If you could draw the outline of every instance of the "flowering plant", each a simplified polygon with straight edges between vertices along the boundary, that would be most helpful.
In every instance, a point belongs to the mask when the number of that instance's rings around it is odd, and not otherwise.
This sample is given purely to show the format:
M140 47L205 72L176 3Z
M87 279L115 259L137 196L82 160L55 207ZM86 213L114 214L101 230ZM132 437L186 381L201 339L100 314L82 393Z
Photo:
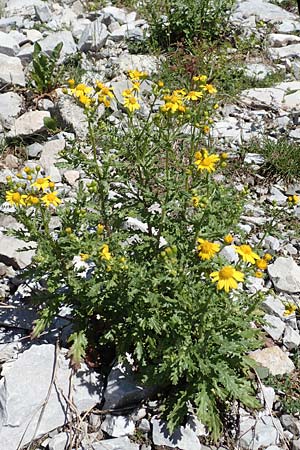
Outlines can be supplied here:
M253 325L259 321L258 296L250 296L243 290L248 276L257 272L262 276L268 261L267 255L259 255L246 243L238 242L237 225L241 208L242 195L214 178L214 172L226 164L227 154L209 147L209 131L217 105L215 99L216 90L203 74L193 78L192 84L170 92L161 81L151 81L144 72L129 71L129 86L117 100L112 88L97 81L96 86L76 85L72 79L65 91L84 108L89 128L89 149L76 142L62 153L65 164L81 171L82 178L75 196L69 199L58 193L49 177L41 177L38 169L24 168L17 181L10 180L6 200L15 207L15 216L25 226L21 236L37 243L36 255L30 268L31 277L38 282L43 278L45 287L41 294L41 313L32 337L39 335L51 322L62 306L69 305L72 310L74 332L70 338L70 356L74 365L79 365L89 344L102 348L108 344L114 347L117 356L122 359L130 351L138 374L145 383L158 385L161 391L161 403L171 429L178 425L191 407L217 438L221 429L220 404L226 405L228 400L238 399L247 406L258 406L247 373L252 364L246 353L259 346L258 331ZM117 127L107 119L114 104L124 109L124 114ZM236 245L232 246L238 262L230 263L222 255L223 248L232 244L235 238ZM51 231L50 221L53 212L60 218L60 230ZM104 115L99 120L99 106L106 108Z

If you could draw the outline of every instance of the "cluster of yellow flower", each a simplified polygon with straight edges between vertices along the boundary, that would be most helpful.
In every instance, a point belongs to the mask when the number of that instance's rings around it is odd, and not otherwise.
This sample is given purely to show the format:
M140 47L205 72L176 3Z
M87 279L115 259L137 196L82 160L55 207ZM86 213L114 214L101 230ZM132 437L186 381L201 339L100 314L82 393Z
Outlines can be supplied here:
M293 205L297 205L300 201L300 196L299 196L295 194L294 195L288 196L288 202Z
M217 282L217 289L219 290L224 289L227 293L231 289L237 289L237 282L241 282L244 281L244 274L231 266L225 266L219 271L212 272L210 275L213 282ZM256 266L258 270L254 273L258 277L262 277L263 275L262 271L267 269L268 263L273 257L267 253L261 258L257 253L255 253L249 244L243 244L239 246L235 245L234 247L237 254L241 257L243 262L252 264ZM221 250L221 244L212 242L198 237L197 244L198 242L197 249L199 258L203 260L210 260ZM230 235L225 235L224 240L225 244L231 244L234 238Z
M23 172L17 174L17 177L21 182L14 182L11 177L7 177L9 189L6 193L6 201L10 203L13 206L18 207L57 206L61 203L61 199L57 195L57 191L55 191L55 183L50 180L50 177L39 177L40 167L37 167L33 169L29 167L25 167Z

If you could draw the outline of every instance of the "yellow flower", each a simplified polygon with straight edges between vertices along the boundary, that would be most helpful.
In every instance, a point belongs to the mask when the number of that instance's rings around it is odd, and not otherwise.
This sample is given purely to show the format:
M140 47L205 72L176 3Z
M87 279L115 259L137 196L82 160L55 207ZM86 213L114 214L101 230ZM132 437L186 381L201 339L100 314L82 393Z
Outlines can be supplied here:
M236 252L242 257L243 261L248 262L252 264L255 264L255 260L256 260L260 259L259 255L255 253L252 249L250 245L244 244L245 245L235 246L235 248Z
M49 205L58 206L62 201L57 196L57 192L55 191L47 194L42 197L42 201L44 202L47 207L51 206Z
M187 93L186 98L189 100L196 101L200 99L203 95L204 94L200 91L191 91Z
M267 261L263 258L261 258L256 261L256 267L261 270L266 270L267 266L268 266Z
M47 177L43 178L37 178L35 182L31 184L32 187L36 187L39 190L45 191L48 187L49 188L50 181L50 177Z
M227 234L224 238L224 242L227 244L231 244L232 243L234 239L232 235L231 234Z
M26 205L34 206L35 205L39 204L39 198L31 194L30 194L26 196L25 201Z
M228 159L228 153L226 152L222 152L220 156L221 158L221 159L225 160Z
M217 90L212 84L207 84L204 86L204 90L205 90L210 94L214 94L218 91Z
M132 91L139 92L140 90L140 82L136 81L134 81L133 84Z
M133 93L133 90L131 89L126 89L122 92L122 96L125 97L131 97Z
M263 273L261 271L257 270L255 273L255 277L258 278L263 278Z
M196 241L200 244L197 247L198 252L199 250L198 256L203 260L208 260L214 257L215 254L220 251L220 245L200 238Z
M208 155L207 149L203 149L202 152L196 152L195 155L195 165L197 166L197 170L203 171L205 170L209 172L210 173L214 171L215 171L215 165L219 160L220 159L218 155L214 154Z
M32 173L32 169L30 167L26 166L25 165L24 172L27 174L31 174Z
M66 82L68 82L70 88L74 88L75 84L75 80L74 79L70 79Z
M193 77L193 81L197 82L198 81L203 82L201 83L206 83L207 79L207 76L205 75L201 75L199 76L195 76Z
M160 79L157 83L158 87L160 88L164 87L164 82L161 80Z
M128 74L131 80L136 80L143 79L147 78L148 74L146 72L142 72L137 70L130 70L129 69Z
M104 104L104 106L108 108L108 106L109 108L111 103L110 100L107 96L103 95L102 96L100 92L98 95L98 100L100 104Z
M300 196L296 195L293 195L288 197L288 202L294 204L294 205L298 204L300 200Z
M65 231L67 234L71 234L72 232L72 228L71 227L67 227L66 226Z
M285 311L283 315L286 316L288 316L292 314L298 309L296 305L293 303L286 303L285 306Z
M263 256L263 260L264 259L268 262L272 260L273 256L271 254L267 253Z
M140 109L140 105L137 100L136 97L132 96L128 97L125 97L124 100L124 105L130 112L134 112L135 110Z
M89 107L91 105L92 99L89 97L83 94L81 94L78 99L80 103L84 105L85 107Z
M78 96L82 95L82 93L84 94L88 94L92 92L93 89L82 83L83 84L78 84L75 89L75 95Z
M112 99L114 96L113 92L113 88L111 88L107 86L103 85L103 86L100 91L100 94L104 95L102 96L107 96Z
M161 106L161 111L163 112L167 112L176 113L174 112L178 111L179 106L177 102L176 103L170 102L166 102L165 105Z
M23 195L18 192L11 191L7 191L6 194L6 201L10 203L11 205L16 206L24 206L26 205L25 202L26 195Z
M212 282L217 282L217 289L220 290L224 289L226 293L228 293L230 289L236 289L238 286L237 282L243 282L244 280L244 274L241 272L236 270L234 267L230 266L225 266L219 271L214 272L210 274L211 278L212 278Z
M203 127L203 131L205 134L209 134L210 128L208 125L204 125Z
M103 260L110 261L112 258L112 256L109 250L109 246L107 244L103 244L103 245L100 252L100 258Z
M199 206L200 198L199 196L193 196L191 200L192 202L193 207L197 208Z
M81 253L79 255L82 261L85 261L89 259L90 257L90 255L89 254Z
M97 234L102 234L104 230L104 226L105 225L99 224L97 226Z

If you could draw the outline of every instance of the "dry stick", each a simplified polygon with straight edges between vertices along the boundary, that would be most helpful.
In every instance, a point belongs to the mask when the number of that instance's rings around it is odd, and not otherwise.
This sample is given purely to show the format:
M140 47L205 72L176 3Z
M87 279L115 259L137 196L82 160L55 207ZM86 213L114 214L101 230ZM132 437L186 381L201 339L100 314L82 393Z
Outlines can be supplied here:
M266 398L263 391L263 384L256 370L254 369L255 374L257 378L262 394L263 398L265 402L266 408L268 411L271 417L272 422L274 426L283 440L286 449L290 449L289 448L288 442L283 433L276 424L274 418L272 411L266 400Z
M41 407L41 410L35 429L33 436L29 444L29 446L27 450L30 450L32 444L34 440L36 435L43 416L46 406L49 400L52 388L53 387L56 375L59 347L59 341L57 338L55 347L54 360L52 374L50 383L46 397L43 403L32 416L25 429L22 435L17 448L16 450L19 450L25 435L31 422L38 411Z

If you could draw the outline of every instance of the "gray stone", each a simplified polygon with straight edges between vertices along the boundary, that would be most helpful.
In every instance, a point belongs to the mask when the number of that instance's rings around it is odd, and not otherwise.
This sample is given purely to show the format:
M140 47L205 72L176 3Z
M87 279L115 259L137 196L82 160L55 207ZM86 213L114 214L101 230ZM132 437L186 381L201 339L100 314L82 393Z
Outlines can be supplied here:
M25 242L12 236L0 235L0 261L7 265L11 265L17 269L22 269L26 267L31 263L35 250L28 250L22 251L22 249L36 246L36 242Z
M113 19L121 24L125 24L127 21L126 13L123 9L112 6L108 6L104 8L103 7L102 12L112 17Z
M220 251L219 255L226 259L228 262L232 263L236 263L239 259L238 255L233 245L227 245Z
M22 105L23 101L21 97L17 93L11 92L0 94L0 122L8 129L11 125L12 120L18 116L21 110Z
M48 444L49 450L65 450L70 444L70 433L64 432L58 434L52 438L51 439Z
M52 15L51 11L49 7L45 2L42 6L40 5L36 5L35 7L35 11L37 16L40 21L46 23L50 21L52 16Z
M300 41L300 37L295 35L288 34L284 34L272 33L268 35L268 40L271 47L284 47L291 44L299 43Z
M268 200L271 202L276 202L276 204L281 205L282 205L286 204L287 200L286 196L277 188L274 186L273 185L270 189L270 195L268 196Z
M92 450L139 450L139 445L135 443L130 442L129 438L127 437L122 437L120 438L104 440L103 440L97 443L93 443L92 446Z
M6 167L9 169L17 169L19 167L20 163L19 159L15 156L12 154L8 154L5 158L4 160L5 166Z
M11 308L6 308L0 309L0 320L1 326L24 329L27 330L31 330L33 326L33 322L37 319L37 314L35 310L30 307L26 308L22 307L16 307L12 306Z
M0 53L4 54L8 56L15 56L19 50L19 46L17 41L11 36L8 34L1 31L0 32Z
M279 443L281 437L283 432L279 419L269 416L263 416L258 419L255 426L254 435L253 446L253 450L257 450L265 447Z
M247 0L238 3L236 8L232 16L232 19L239 22L246 18L253 16L259 21L269 22L273 24L282 23L289 21L297 21L298 19L296 15L289 12L279 6L264 0Z
M60 56L59 62L63 62L68 56L73 55L77 52L77 46L74 41L72 33L69 31L58 31L48 35L48 36L39 42L40 45L43 51L49 55L51 55L55 47L62 41L63 45Z
M147 419L143 418L140 422L138 426L138 429L144 433L146 433L150 432L151 428L150 423Z
M256 80L262 80L266 78L269 74L274 73L274 70L272 66L268 66L262 63L250 63L252 64L247 64L245 70L245 75L250 78L252 78Z
M41 155L39 161L40 165L46 170L48 170L56 163L60 160L59 154L65 147L65 141L63 137L57 139L53 139L47 142L42 146L42 150Z
M298 440L293 440L292 443L292 450L300 450L300 439L296 439Z
M150 55L139 55L127 54L125 53L120 55L117 62L120 72L126 73L128 70L135 69L145 72L149 74L155 73L158 71L160 63L160 59L154 56Z
M263 247L263 248L268 249L275 251L279 250L281 245L279 239L273 236L269 236L266 236L262 243Z
M89 51L98 51L104 46L109 35L106 25L103 23L101 18L98 19L86 26L80 37L78 45L79 50L84 52Z
M50 431L67 423L70 419L70 408L65 399L69 397L69 381L72 371L66 358L67 350L60 350L56 356L55 345L47 344L41 345L32 345L30 349L25 351L14 363L4 364L2 370L2 378L0 382L0 399L1 411L6 411L0 418L1 425L0 430L0 450L16 449L22 439L22 445L28 444L32 438L39 438ZM102 385L94 371L89 371L84 363L72 378L72 400L79 414L101 401ZM53 368L56 367L55 379L52 386ZM41 419L38 428L36 429L39 418Z
M37 143L34 143L26 147L26 151L29 158L35 158L39 157L43 149L43 147L41 144Z
M290 58L299 57L300 53L300 43L296 44L294 44L283 47L277 48L269 48L269 54L271 58L275 60L278 59L285 59Z
M291 373L295 368L293 361L277 346L266 348L261 350L257 350L249 354L249 356L262 366L267 368L271 375L282 375L287 373Z
M268 324L263 326L264 330L271 336L273 340L278 341L279 341L283 334L285 328L285 324L280 318L273 315L266 314L264 315L264 319L266 322Z
M246 284L247 289L249 292L254 294L255 293L264 290L264 279L262 278L258 278L254 276L248 276Z
M152 417L151 421L153 429L152 434L153 443L156 445L167 446L173 448L178 448L182 450L201 450L201 445L196 433L193 428L191 424L188 424L184 427L182 426L176 429L172 435L168 432L166 423L156 417Z
M106 415L105 419L101 425L101 430L105 432L110 436L115 437L120 437L128 435L133 435L135 431L135 425L133 420L127 416L118 416Z
M6 5L5 11L7 17L12 16L27 16L34 17L35 15L35 7L38 6L42 7L44 4L44 2L40 0L7 0Z
M79 139L83 140L87 137L88 131L88 126L85 114L83 108L76 104L74 100L70 96L62 94L61 92L58 92L58 100L57 105L59 117L62 126L71 127L71 128Z
M275 260L276 261L268 266L268 273L273 283L275 288L279 291L290 293L296 293L300 292L300 268L293 259L292 257L280 257Z
M246 153L244 160L245 163L250 164L254 164L261 165L263 164L265 160L263 156L259 154L255 153Z
M272 410L274 401L276 396L275 391L272 387L270 387L262 385L261 388L261 392L259 393L259 397L261 401L263 406L264 406L267 413L268 415Z
M34 29L30 29L25 31L28 40L29 39L33 43L42 39L43 37L42 33L38 30Z
M299 90L297 91L287 95L284 97L283 108L287 110L299 110L300 102L299 98L300 94L300 92Z
M283 252L286 254L291 255L297 255L298 251L296 247L295 248L292 244L288 243L290 244L286 244L283 248Z
M300 420L297 418L291 415L287 414L283 414L280 418L281 423L284 429L289 431L290 432L295 436L299 436L300 434Z
M293 350L299 347L300 345L300 336L298 332L294 330L291 326L287 325L285 331L283 339L283 343L288 350Z
M284 316L285 311L285 307L283 303L280 299L279 297L274 297L270 295L266 297L262 303L262 307L265 311L269 313L277 316L283 318Z
M63 176L66 181L70 186L74 186L79 179L80 177L80 172L76 170L66 170L63 175Z
M289 137L293 139L298 140L300 139L300 128L296 128L296 129L290 131L289 136Z
M24 137L33 135L45 131L44 119L51 117L49 112L43 111L29 111L20 116L19 118L15 119L11 129L7 134L8 137Z
M105 402L103 408L106 409L117 409L136 404L148 397L153 390L144 388L135 381L132 373L129 368L122 365L121 363L113 367L108 377L107 386L104 394Z
M0 55L0 65L1 69L0 74L0 86L8 84L14 84L22 86L25 86L26 82L25 81L25 77L22 66L21 61L18 57L13 57L1 54Z
M244 90L240 95L240 100L244 102L245 104L249 105L253 104L265 106L276 107L280 107L284 97L284 93L281 89L275 88L253 88L255 89Z

